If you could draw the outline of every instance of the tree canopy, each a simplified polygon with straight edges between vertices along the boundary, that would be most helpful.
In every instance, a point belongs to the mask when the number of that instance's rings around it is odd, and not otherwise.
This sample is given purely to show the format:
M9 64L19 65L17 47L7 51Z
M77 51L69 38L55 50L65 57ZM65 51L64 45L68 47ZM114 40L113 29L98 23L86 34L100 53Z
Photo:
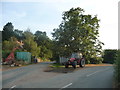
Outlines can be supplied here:
M52 48L52 42L46 34L46 32L38 31L36 31L35 34L35 40L37 43L39 47L40 45L41 51L39 56L43 58L48 58L46 59L51 58L52 58L52 51L51 46Z
M56 41L58 48L60 56L68 56L72 54L70 53L77 52L82 52L86 57L87 58L97 57L97 56L101 54L102 50L102 45L103 43L98 39L99 35L98 29L99 27L99 22L100 20L96 17L98 16L86 15L84 14L84 10L78 7L79 8L71 8L70 10L63 13L62 18L63 19L61 23L58 28L54 29L52 34L54 39L54 41Z
M37 44L34 40L34 35L29 31L31 30L26 30L24 33L25 39L23 40L24 44L24 49L27 50L27 51L32 53L32 56L39 56L40 52L40 46L39 48Z
M2 35L3 43L2 41L3 45L3 50L6 54L6 51L8 54L8 50L10 53L13 48L18 46L16 42L19 41L21 42L21 40L24 44L24 51L31 52L32 54L32 56L37 56L45 59L49 59L52 58L52 48L51 50L52 44L52 40L50 39L49 38L46 33L47 32L37 31L36 30L35 34L31 33L29 27L26 31L22 32L24 31L18 29L14 29L14 27L11 22L8 22L3 28Z
M11 22L9 22L3 27L2 36L2 40L4 41L5 40L9 40L10 38L10 37L14 36L14 31L13 33L14 27Z

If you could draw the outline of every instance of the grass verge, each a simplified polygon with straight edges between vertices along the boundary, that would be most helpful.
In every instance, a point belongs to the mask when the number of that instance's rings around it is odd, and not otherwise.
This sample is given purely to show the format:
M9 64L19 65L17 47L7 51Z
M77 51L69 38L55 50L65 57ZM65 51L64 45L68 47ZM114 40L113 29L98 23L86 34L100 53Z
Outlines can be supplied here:
M55 68L63 67L65 66L57 63L54 63L50 65L50 67Z

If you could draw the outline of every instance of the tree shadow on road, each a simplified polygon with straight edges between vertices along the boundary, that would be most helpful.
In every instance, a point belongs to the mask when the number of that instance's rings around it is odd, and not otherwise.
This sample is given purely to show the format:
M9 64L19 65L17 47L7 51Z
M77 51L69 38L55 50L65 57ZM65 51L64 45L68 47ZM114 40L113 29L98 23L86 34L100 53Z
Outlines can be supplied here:
M72 67L67 68L63 67L48 67L43 71L45 72L49 72L62 73L67 73L65 74L70 73L72 73L78 70L86 68L87 67L82 68L78 67L75 69Z

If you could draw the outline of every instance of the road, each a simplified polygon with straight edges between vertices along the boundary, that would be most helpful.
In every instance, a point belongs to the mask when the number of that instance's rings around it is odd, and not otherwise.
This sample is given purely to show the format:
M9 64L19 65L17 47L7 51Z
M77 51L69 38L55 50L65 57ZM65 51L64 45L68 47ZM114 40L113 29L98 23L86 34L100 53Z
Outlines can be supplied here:
M44 72L44 70L48 65L50 63L38 63L40 64L31 65L24 67L22 67L15 69L4 71L3 71L2 75L3 81L2 79L3 88L57 88L61 89L68 88L112 88L113 86L113 76L114 70L112 65L110 66L90 66L90 67L88 66L84 68L78 68L73 72L64 73L48 72Z

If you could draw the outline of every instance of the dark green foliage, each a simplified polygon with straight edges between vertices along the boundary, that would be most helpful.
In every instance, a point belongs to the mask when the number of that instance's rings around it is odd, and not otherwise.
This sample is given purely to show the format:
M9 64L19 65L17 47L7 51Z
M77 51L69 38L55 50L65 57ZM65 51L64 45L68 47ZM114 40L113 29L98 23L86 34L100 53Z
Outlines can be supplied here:
M16 37L19 41L25 39L25 35L24 37L23 31L16 29L14 31L14 37Z
M52 58L52 52L49 48L48 50L44 45L42 48L41 46L41 51L39 56L42 58L48 59Z
M109 63L113 64L115 60L117 51L116 49L108 49L104 50L103 60L104 58L103 63Z
M46 32L38 31L36 31L35 36L32 32L31 34L29 27L24 33L23 31L18 29L14 29L14 27L11 22L8 22L4 27L2 33L2 40L3 38L2 45L3 43L2 47L3 45L2 49L4 50L3 53L3 57L7 57L12 50L14 48L18 46L19 45L15 42L19 41L23 41L24 45L23 48L24 46L24 51L31 52L32 54L32 56L38 56L42 58L49 59L53 58L52 57L52 44L53 46L52 42L53 43L46 34Z
M38 45L39 46L40 46L41 51L39 55L41 58L48 59L52 58L52 42L46 34L46 32L38 31L36 31L35 36L35 40Z
M17 43L17 39L14 37L10 37L12 38L8 38L10 39L8 40L3 41L2 48L4 50L8 50L12 51L12 49L20 45Z
M23 31L16 29L14 31L14 27L11 22L8 22L3 28L2 35L2 39L3 41L7 40L7 41L12 37L14 37L18 39L19 41L24 39Z
M10 37L14 36L14 31L13 33L14 27L11 22L9 22L3 27L2 36L2 40L4 41L5 40L9 40Z
M35 41L39 44L37 45L41 46L39 45L44 46L49 39L46 35L46 32L38 31L36 31L35 34Z
M103 58L99 57L95 57L97 58L90 58L90 62L87 64L91 63L92 64L101 64L103 60Z
M24 44L24 48L27 52L31 52L32 56L39 56L40 52L40 46L39 48L37 44L34 40L34 35L29 31L31 30L26 30L24 33L25 39L23 41Z
M120 87L120 50L118 50L115 61L115 77L117 86Z
M8 55L12 52L9 50L4 50L6 51L2 50L2 58L4 58L4 59L8 57Z
M15 42L17 42L17 39L15 37L11 37L7 42L7 40L3 41L2 48L2 58L4 58L4 59L8 57L8 56L12 51L14 48L19 46L19 44ZM21 49L17 49L17 51L16 49L14 54L18 51L23 51Z
M84 10L78 7L79 8L71 8L70 10L63 13L63 20L57 29L53 29L54 33L52 33L53 37L56 42L57 49L60 56L62 56L67 57L71 55L71 53L76 52L82 52L84 56L85 56L88 63L90 62L90 58L94 58L98 60L97 58L101 56L102 54L102 47L103 43L98 39L99 35L98 29L99 27L99 22L100 20L96 17L98 16L94 16L87 14L89 15L84 15ZM101 58L100 60L102 60Z
M2 31L0 31L0 44L2 44Z
M36 41L38 45L43 47L44 45L47 49L51 49L52 45L52 42L46 34L46 32L38 31L36 31L35 35L34 33L35 37L35 41Z
M53 43L52 48L51 46L52 50L53 57L50 59L55 60L56 60L58 64L59 62L59 57L60 53L59 55L60 50L56 42L56 41L51 42Z

